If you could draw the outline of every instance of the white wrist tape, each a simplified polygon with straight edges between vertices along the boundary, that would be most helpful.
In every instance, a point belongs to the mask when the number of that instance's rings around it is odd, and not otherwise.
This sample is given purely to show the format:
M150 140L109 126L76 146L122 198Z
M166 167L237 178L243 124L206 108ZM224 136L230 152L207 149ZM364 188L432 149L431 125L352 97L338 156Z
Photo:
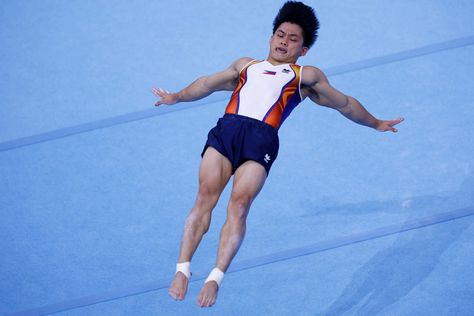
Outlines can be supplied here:
M189 279L191 275L190 268L190 262L184 262L182 263L177 263L176 268L176 273L181 272Z
M206 283L210 281L214 281L218 284L219 288L224 278L224 272L223 272L219 269L216 266L211 272L205 282Z

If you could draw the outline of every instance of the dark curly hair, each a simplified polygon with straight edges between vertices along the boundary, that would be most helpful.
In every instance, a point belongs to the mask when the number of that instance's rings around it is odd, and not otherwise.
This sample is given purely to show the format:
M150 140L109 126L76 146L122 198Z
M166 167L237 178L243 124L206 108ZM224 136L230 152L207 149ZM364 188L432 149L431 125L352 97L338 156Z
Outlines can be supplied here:
M313 9L301 2L293 1L287 1L280 9L278 13L273 22L273 35L277 29L282 23L287 22L293 23L298 25L303 29L304 46L310 48L315 42L318 36L317 32L320 26L320 24Z

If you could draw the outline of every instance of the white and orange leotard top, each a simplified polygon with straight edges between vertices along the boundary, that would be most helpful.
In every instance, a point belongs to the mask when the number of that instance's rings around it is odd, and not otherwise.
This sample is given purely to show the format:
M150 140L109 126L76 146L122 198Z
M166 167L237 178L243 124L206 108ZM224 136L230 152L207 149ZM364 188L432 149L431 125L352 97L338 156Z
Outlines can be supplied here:
M250 62L241 70L240 75L239 82L232 95L225 112L227 114L237 114L253 118L264 122L278 129L291 112L302 100L300 88L302 67L295 64L284 64L275 66L267 61L257 61L255 60Z

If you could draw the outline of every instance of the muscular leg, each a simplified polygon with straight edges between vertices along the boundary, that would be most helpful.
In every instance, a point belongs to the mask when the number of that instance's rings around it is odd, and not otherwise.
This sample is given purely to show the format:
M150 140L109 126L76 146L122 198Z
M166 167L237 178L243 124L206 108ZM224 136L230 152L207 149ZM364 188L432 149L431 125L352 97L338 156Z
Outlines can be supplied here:
M221 232L218 253L216 263L216 267L225 272L236 254L244 238L246 230L246 220L251 204L260 191L264 184L267 176L264 167L254 161L248 161L238 168L235 174L231 196L228 206L227 213L227 218ZM215 302L217 297L218 287L216 281L211 281L204 284L198 297L197 303L202 307L211 307Z
M206 151L201 162L199 174L199 189L195 203L186 220L182 238L178 263L191 261L192 257L204 235L208 231L210 224L212 211L216 204L220 195L228 182L232 174L232 167L230 161L213 148L209 147ZM183 300L187 291L189 281L182 272L176 273L169 289L170 296L177 300Z

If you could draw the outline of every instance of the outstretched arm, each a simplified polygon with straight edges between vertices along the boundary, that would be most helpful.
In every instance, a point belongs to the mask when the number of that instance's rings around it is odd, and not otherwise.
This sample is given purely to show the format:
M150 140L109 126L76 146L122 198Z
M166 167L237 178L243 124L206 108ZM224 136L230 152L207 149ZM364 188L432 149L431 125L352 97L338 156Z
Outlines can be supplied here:
M356 99L350 96L347 96L330 85L328 80L322 71L317 68L309 66L305 66L303 71L302 86L303 97L308 96L311 100L320 105L332 108L337 110L343 115L349 119L359 124L370 127L382 132L387 131L397 132L398 131L394 126L403 121L403 118L399 118L391 120L381 120L376 118L364 108L362 104Z
M223 71L214 74L201 77L196 80L187 87L176 93L172 93L160 88L153 88L152 91L156 96L160 98L154 105L157 106L164 104L171 105L180 102L185 102L199 100L211 94L216 91L232 91L238 83L240 70L250 61L253 59L249 58L242 58L235 61L233 64Z

